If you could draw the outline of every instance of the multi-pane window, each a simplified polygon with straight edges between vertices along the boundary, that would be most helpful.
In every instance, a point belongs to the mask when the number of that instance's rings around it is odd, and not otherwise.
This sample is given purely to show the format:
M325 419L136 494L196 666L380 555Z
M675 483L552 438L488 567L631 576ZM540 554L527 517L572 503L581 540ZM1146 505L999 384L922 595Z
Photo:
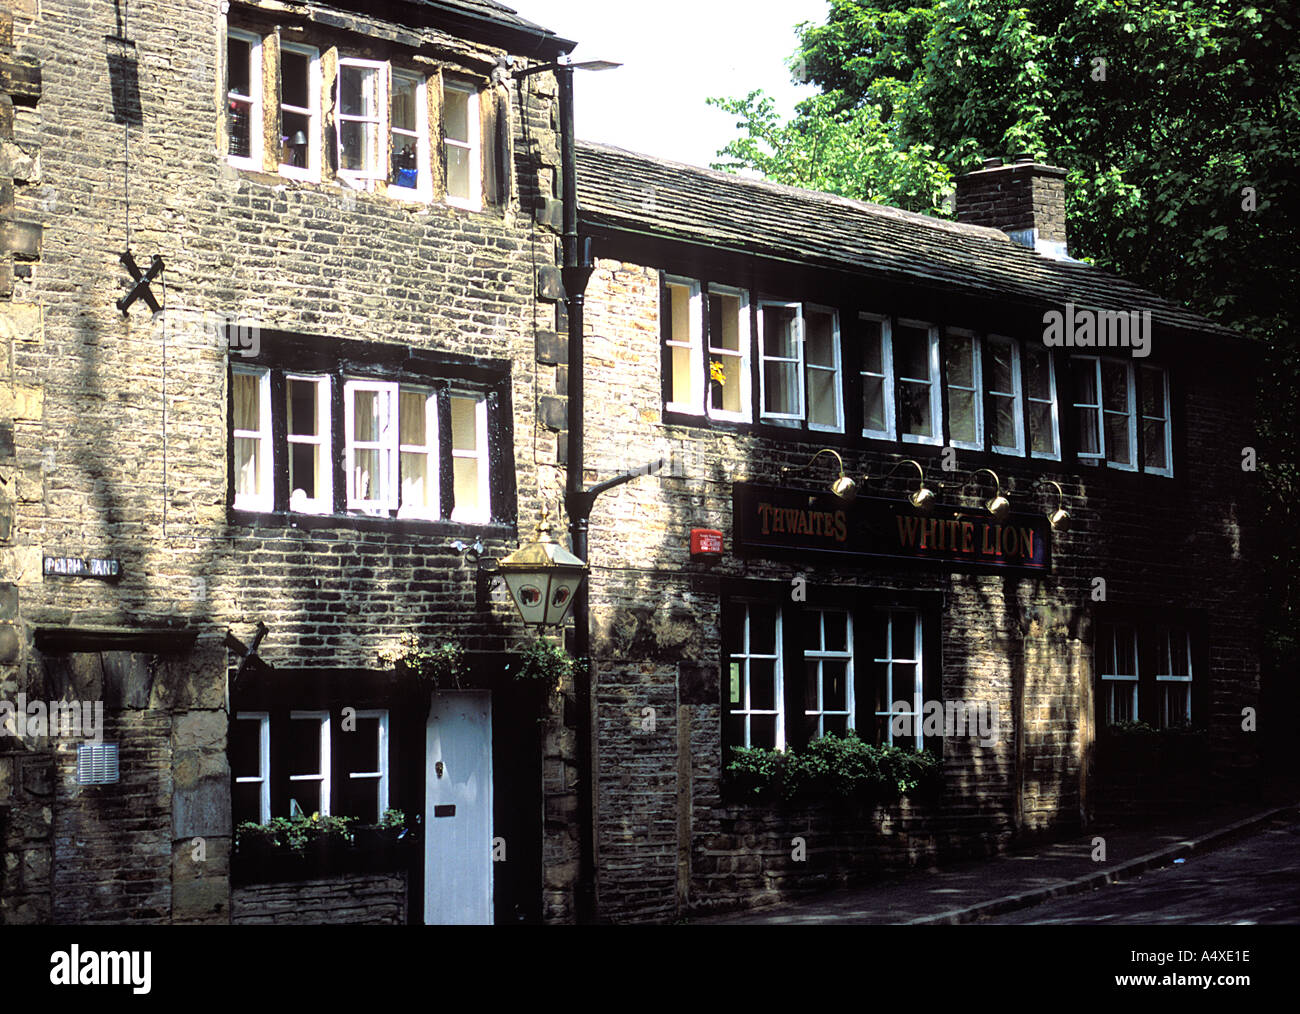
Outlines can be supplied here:
M1136 368L1141 402L1143 450L1143 469L1146 473L1168 476L1172 476L1172 455L1168 379L1167 372L1161 368L1144 366Z
M782 655L782 616L779 607L758 603L739 603L735 608L735 618L729 625L731 642L728 646L727 719L730 742L737 746L785 749Z
M437 425L437 400L433 391L414 388L401 388L399 394L399 441L401 498L398 516L409 517L438 518L439 514L438 436Z
M398 508L397 477L398 430L397 411L398 384L386 382L350 380L345 383L345 468L348 509L383 514Z
M329 402L330 388L328 377L287 375L286 380L286 408L290 501L290 510L308 513L330 513L333 508Z
M834 310L809 304L770 302L760 302L761 369L762 419L784 425L794 425L805 420L810 430L843 432L843 387L838 314Z
M227 38L227 99L226 103L228 151L231 160L246 163L250 168L261 169L262 122L261 99L262 90L261 41L259 36L231 29Z
M1193 675L1192 650L1190 633L1184 628L1159 628L1156 632L1156 679L1161 728L1170 728L1190 724L1192 715L1191 694Z
M320 174L320 78L318 50L285 42L281 47L280 68L280 170L283 175L305 179L316 179Z
M867 635L867 649L872 671L877 742L905 748L922 749L923 675L922 624L920 614L910 609L892 609L871 614ZM898 724L907 731L905 735L895 735L895 717L904 719Z
M236 367L232 372L232 431L234 466L235 506L240 509L266 511L272 508L271 400L269 371Z
M807 393L807 422L810 429L834 432L843 432L843 411L839 322L836 310L810 305L804 308L805 361Z
M412 191L419 196L428 195L429 187L426 92L424 79L417 75L393 70L390 127L390 163L389 186Z
M948 425L951 446L979 450L983 450L983 408L981 396L981 367L978 338L971 332L950 330L945 334L943 344L945 364Z
M388 754L389 713L386 709L358 710L343 719L340 730L334 738L335 752L333 762L338 774L334 787L334 798L331 802L331 812L338 816L354 817L364 824L377 824L389 806L389 773Z
M481 206L481 152L478 92L473 86L451 81L443 81L443 137L446 172L446 194L448 203L475 210Z
M489 499L487 445L487 402L481 395L453 393L450 399L451 429L451 452L453 460L453 487L454 503L452 521L483 522L489 520Z
M229 761L233 780L232 797L233 820L236 825L243 822L267 823L271 816L270 736L269 714L265 712L241 712L236 713L229 729Z
M801 305L796 303L760 302L760 330L762 369L760 377L762 401L762 415L765 420L794 423L804 418L802 377L804 345Z
M1163 368L1150 366L1135 367L1132 361L1091 356L1075 356L1072 361L1075 394L1073 402L1079 443L1078 458L1092 465L1104 460L1110 467L1128 471L1142 470L1157 475L1172 476L1172 454L1170 430L1170 404L1167 373ZM1139 458L1139 413L1141 417L1142 454Z
M1099 623L1097 638L1097 667L1100 686L1102 712L1105 716L1107 724L1136 721L1138 717L1139 665L1137 634L1134 627L1126 625Z
M938 327L913 321L900 320L894 328L894 361L899 401L899 429L903 442L939 445L942 440Z
M710 365L708 413L713 418L747 422L751 418L750 353L750 310L748 293L740 289L711 285L708 292L708 348Z
M889 318L860 313L860 325L862 337L862 357L860 371L863 396L863 436L891 440L895 438L895 413L892 356L892 336Z
M817 737L832 734L841 736L854 727L853 662L853 639L852 618L847 611L810 609L804 612L805 714L813 723L810 731Z
M230 723L229 748L232 779L232 806L234 822L266 823L273 817L316 814L352 817L364 824L377 824L389 807L392 784L391 765L390 712L384 708L348 709L297 709L281 711L237 710Z
M1023 428L1021 390L1021 376L1018 343L1008 338L989 336L986 343L988 372L989 420L989 441L994 452L1023 456Z
M1024 349L1024 377L1030 453L1032 457L1054 460L1060 460L1059 427L1055 376L1052 356L1049 350L1040 344L1030 343Z
M381 128L387 65L380 62L347 58L339 61L335 115L337 132L338 170L340 177L361 184L384 176L381 155Z
M702 354L702 310L699 284L685 279L670 278L665 281L664 292L668 380L668 410L693 414L702 413L701 395L704 385Z
M331 731L328 711L294 711L290 713L289 732L285 746L290 796L290 817L299 812L308 816L318 812L323 816L330 814L331 788L330 753Z

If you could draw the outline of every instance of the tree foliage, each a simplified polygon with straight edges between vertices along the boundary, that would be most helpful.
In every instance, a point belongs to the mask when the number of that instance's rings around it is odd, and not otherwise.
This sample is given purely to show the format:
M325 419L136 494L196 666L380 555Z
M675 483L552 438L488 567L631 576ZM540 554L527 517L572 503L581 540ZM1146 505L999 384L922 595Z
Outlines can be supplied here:
M1072 254L1114 271L1262 341L1260 464L1271 526L1292 536L1276 540L1270 575L1275 642L1289 642L1298 616L1295 502L1300 501L1294 434L1300 361L1292 325L1300 278L1297 271L1296 168L1300 163L1300 55L1295 7L1267 9L1248 0L1157 0L833 0L825 24L804 24L790 68L822 90L783 124L764 94L713 102L736 115L744 135L723 148L717 168L753 170L769 178L931 213L944 210L939 192L950 177L978 167L983 156L1029 153L1067 169L1067 224Z

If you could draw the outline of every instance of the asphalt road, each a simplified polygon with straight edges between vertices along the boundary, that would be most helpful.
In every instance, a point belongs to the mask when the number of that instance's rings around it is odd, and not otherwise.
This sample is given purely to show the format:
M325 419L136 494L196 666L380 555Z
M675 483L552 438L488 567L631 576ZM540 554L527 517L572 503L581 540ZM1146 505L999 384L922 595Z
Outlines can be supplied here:
M1081 895L1049 900L1033 907L979 920L988 924L1018 924L1187 925L1300 924L1300 821L1289 813L1259 827L1242 840L1212 852L1188 857L1183 863L1149 871Z

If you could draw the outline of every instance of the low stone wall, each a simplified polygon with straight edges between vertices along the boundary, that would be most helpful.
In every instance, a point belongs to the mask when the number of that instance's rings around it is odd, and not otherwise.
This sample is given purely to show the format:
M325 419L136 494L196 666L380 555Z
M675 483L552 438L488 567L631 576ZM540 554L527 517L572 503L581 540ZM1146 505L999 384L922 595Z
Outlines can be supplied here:
M405 872L348 875L324 879L249 885L232 890L232 924L255 925L403 925L407 920L407 878Z

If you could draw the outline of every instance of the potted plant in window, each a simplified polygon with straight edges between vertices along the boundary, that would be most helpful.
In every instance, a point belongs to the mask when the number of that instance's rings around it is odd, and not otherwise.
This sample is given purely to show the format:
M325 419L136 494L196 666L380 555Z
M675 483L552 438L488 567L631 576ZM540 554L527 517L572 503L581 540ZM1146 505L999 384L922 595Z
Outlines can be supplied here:
M714 408L720 408L722 404L723 389L727 381L723 360L715 357L710 359L710 381L711 403Z

